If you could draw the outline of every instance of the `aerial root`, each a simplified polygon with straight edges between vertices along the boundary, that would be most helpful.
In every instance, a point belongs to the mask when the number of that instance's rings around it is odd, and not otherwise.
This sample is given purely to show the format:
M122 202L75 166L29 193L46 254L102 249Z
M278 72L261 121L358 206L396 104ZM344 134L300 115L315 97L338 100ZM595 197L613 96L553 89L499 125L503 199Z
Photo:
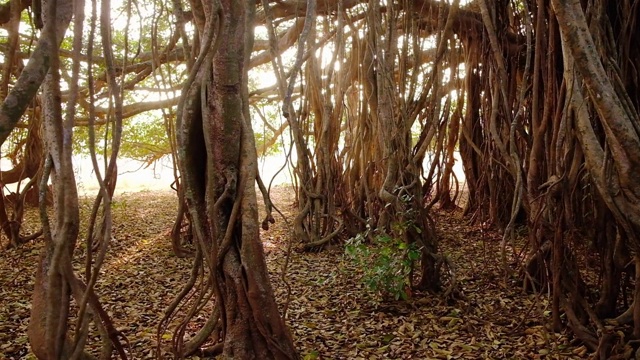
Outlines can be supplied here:
M437 257L437 262L436 267L438 273L445 274L440 272L443 271L443 267L446 267L446 273L448 276L448 285L443 293L443 297L447 299L463 299L464 296L461 290L457 281L456 270L455 266L451 258L448 255L444 254Z

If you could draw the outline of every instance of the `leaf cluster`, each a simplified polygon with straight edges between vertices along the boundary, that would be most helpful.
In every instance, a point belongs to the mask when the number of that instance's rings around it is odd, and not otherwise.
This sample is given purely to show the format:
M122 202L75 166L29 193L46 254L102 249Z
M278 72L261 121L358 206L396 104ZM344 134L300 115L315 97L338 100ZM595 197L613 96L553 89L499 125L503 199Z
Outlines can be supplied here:
M410 298L411 278L411 272L416 261L420 259L420 250L415 243L407 243L402 235L412 224L402 223L393 223L395 236L392 236L383 232L374 231L370 243L368 240L372 230L368 229L347 241L345 247L345 257L363 271L362 282L366 285L368 290L384 300L406 300Z
M131 121L124 124L122 143L119 154L123 157L137 160L149 165L155 161L171 153L169 141L164 125L161 119L152 112L149 112L144 120ZM84 155L89 155L89 144L88 129L84 127L77 127L74 133L75 139L73 152ZM96 129L98 139L104 139L106 135L112 129L104 125L98 125ZM105 150L105 141L97 141L96 146L97 153L110 153L110 146L108 143Z

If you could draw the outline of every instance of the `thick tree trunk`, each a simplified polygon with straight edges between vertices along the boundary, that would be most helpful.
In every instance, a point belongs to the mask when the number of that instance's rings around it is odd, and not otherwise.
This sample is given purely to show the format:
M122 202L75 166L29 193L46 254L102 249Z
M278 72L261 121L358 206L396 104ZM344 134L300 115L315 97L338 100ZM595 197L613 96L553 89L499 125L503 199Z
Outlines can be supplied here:
M203 6L202 11L209 24L218 24L215 43L209 35L212 29L199 29L205 42L212 41L212 46L206 45L200 55L204 61L196 64L194 80L181 105L179 130L180 166L184 179L185 193L198 244L204 251L205 262L212 271L214 291L222 325L224 357L238 359L296 359L297 355L290 334L279 312L270 283L259 233L259 223L255 188L257 163L254 136L248 116L247 63L253 35L252 26L255 5L253 1L223 0L221 9Z

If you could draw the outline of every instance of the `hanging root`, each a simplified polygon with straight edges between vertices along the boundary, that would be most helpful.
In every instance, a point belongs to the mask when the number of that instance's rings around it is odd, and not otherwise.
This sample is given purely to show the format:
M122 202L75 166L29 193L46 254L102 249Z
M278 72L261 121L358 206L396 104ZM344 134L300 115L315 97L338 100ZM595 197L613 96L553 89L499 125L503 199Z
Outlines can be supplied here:
M307 243L304 244L304 251L311 251L320 247L328 243L342 232L344 225L342 218L334 215L333 218L338 224L337 228L333 232L322 238L318 240Z
M183 301L183 300L191 298L195 286L198 279L203 279L203 256L199 244L196 244L196 253L190 276L180 293L176 296L170 305L166 309L163 317L159 323L156 336L157 348L157 353L160 357L162 353L161 348L161 340L163 335L167 330L171 322L174 318L178 308ZM180 342L175 335L172 341L174 354L179 358L181 354L180 349L181 340ZM185 346L185 350L189 347ZM179 332L176 329L176 334Z
M456 270L455 266L451 258L446 254L442 254L437 257L436 267L436 271L440 274L440 277L443 283L448 283L446 288L443 293L443 297L446 299L464 299L464 296L459 285L457 281ZM446 270L442 269L446 266Z

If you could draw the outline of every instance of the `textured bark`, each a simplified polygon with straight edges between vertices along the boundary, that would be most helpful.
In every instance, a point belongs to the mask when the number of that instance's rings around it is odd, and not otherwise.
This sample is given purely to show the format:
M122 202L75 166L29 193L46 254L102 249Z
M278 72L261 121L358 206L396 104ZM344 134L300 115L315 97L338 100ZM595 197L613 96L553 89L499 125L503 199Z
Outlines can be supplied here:
M19 121L41 86L50 67L50 55L53 47L58 47L58 44L54 44L48 36L41 36L27 64L9 93L0 106L0 145L4 143L7 138ZM48 28L47 31L55 31L61 29L66 30L70 21L72 12L60 15L60 21Z
M37 270L32 302L31 315L27 331L32 351L40 359L49 359L68 358L72 350L66 335L67 315L71 292L59 267L60 259L67 251L67 256L71 254L78 231L77 204L73 204L73 197L77 201L76 188L70 163L71 153L65 161L62 144L62 131L60 109L61 100L55 91L57 79L48 73L44 89L43 111L45 130L45 143L53 162L56 175L54 182L60 181L55 189L54 200L54 212L56 216L53 227L45 231L45 240L47 244L42 252ZM43 15L45 26L37 48L29 62L37 65L34 81L29 84L34 95L49 69L50 59L58 54L54 47L59 44L71 21L73 5L71 0L57 1L56 19L52 20ZM28 74L24 75L29 67L28 64L20 78L33 76ZM22 99L27 105L31 100L27 94ZM49 2L44 1L45 9L49 8ZM54 36L57 40L58 44L53 43Z
M557 17L562 39L565 70L564 75L570 97L570 104L576 118L577 137L584 155L586 166L600 196L615 219L616 225L623 231L629 242L629 247L635 255L640 249L640 240L637 233L640 228L640 207L637 202L640 195L640 142L637 104L633 105L628 103L629 99L625 89L615 88L616 78L609 74L616 74L619 69L610 65L611 59L601 59L601 54L606 50L607 40L601 38L597 26L603 26L599 23L590 28L580 2L571 0L553 0L552 5ZM634 306L632 310L634 326L633 337L640 337L640 306ZM601 289L603 291L599 310L604 311L612 305L606 305L606 298L611 296L611 283ZM593 18L601 17L604 3L599 2L591 9ZM601 131L593 125L587 104L593 105ZM611 265L605 262L606 280L611 281L615 279L615 273L610 269ZM640 304L640 287L636 281L634 297L634 304ZM637 278L640 261L636 254L634 258ZM607 337L601 337L600 348ZM600 320L592 319L598 326ZM603 137L606 145L601 143ZM613 170L605 171L608 167Z
M210 41L213 45L201 53L195 64L189 90L184 92L179 111L179 148L181 172L184 178L185 193L199 247L204 250L205 263L211 271L215 300L220 313L224 357L239 359L296 359L297 355L290 334L278 310L267 272L262 245L259 236L259 224L255 188L257 161L254 137L248 113L247 69L253 34L251 26L255 9L254 1L221 1L221 8L202 6L202 13L210 27L198 28L205 42ZM219 27L213 42L213 26L214 22Z
M30 321L27 331L32 350L39 359L87 359L94 358L83 351L92 315L100 318L94 322L105 344L102 357L109 358L114 347L122 360L127 358L112 322L93 291L106 250L105 245L93 262L88 254L87 267L87 285L79 280L73 270L72 259L79 232L79 213L78 196L72 162L73 129L80 65L78 57L83 45L84 2L68 0L44 1L42 18L45 26L41 35L50 44L60 44L72 17L75 17L73 43L75 58L71 66L70 96L63 116L62 108L60 52L57 46L52 46L46 54L51 64L43 84L43 118L45 146L48 154L40 183L40 218L42 223L45 245L41 254L36 275ZM107 70L112 75L113 66L110 40L109 2L102 2L102 38L103 50L107 57ZM116 106L116 125L113 131L112 158L116 157L118 152L121 117L119 93L114 77L110 76L109 83ZM73 339L68 333L72 294L79 309ZM47 184L50 175L53 185L53 217L49 217L45 203ZM108 191L99 173L98 180L102 189L102 195L108 198ZM111 238L110 222L105 220L104 238ZM109 201L105 200L105 218L110 217ZM114 170L113 161L107 172ZM86 253L91 254L90 242Z
M606 72L596 50L596 46L589 30L584 13L578 0L566 1L552 0L557 16L567 54L571 54L576 69L582 77L590 99L593 103L601 121L608 145L612 155L617 174L615 189L620 189L624 194L613 195L608 188L598 188L606 193L602 196L614 198L616 207L612 211L616 212L621 211L636 227L640 229L640 206L638 200L640 196L640 137L638 133L638 127L640 123L637 112L630 112L624 108L623 103ZM600 168L589 168L596 179L603 176ZM640 239L636 245L640 249Z

